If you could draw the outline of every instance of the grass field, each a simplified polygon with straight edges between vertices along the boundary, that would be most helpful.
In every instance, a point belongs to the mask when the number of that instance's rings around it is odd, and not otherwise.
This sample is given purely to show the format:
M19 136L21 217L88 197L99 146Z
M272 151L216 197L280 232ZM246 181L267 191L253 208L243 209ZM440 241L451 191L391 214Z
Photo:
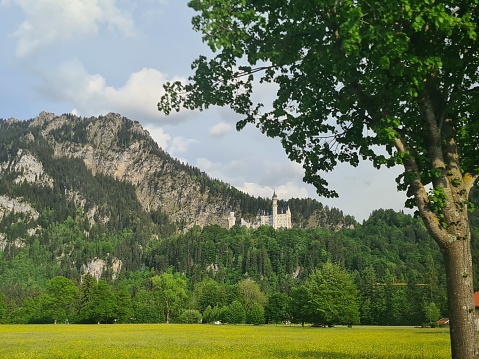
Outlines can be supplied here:
M404 359L433 359L450 358L449 333L444 329L422 329L407 327L353 327L317 328L294 326L174 325L176 324L159 324L155 325L0 325L0 358L100 358L104 359L141 358L256 358L288 358L367 359L377 358Z

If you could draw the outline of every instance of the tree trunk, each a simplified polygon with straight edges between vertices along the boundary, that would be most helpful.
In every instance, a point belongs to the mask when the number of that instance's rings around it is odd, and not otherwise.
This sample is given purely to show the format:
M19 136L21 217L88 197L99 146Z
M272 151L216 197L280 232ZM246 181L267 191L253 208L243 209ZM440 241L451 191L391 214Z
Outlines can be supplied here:
M166 323L169 324L170 322L170 312L168 304L168 300L165 299L165 307L166 319Z
M475 309L473 293L472 264L470 243L470 239L453 241L443 254L444 255L447 284L451 347L453 359L471 359L479 357L479 350L477 334L477 325L475 315Z
M415 153L411 151L405 138L396 138L396 149L405 155L404 159L405 177L409 179L408 193L414 196L418 211L429 233L439 246L444 256L447 286L452 359L479 359L479 347L475 314L472 259L471 250L471 238L467 205L470 192L477 178L476 174L466 173L462 170L456 138L455 122L450 118L436 117L434 104L427 90L420 99L418 104L421 110L421 114L425 127L425 146L430 163L429 171L431 176L430 180L433 187L429 192L424 187L421 177L423 173L420 169Z

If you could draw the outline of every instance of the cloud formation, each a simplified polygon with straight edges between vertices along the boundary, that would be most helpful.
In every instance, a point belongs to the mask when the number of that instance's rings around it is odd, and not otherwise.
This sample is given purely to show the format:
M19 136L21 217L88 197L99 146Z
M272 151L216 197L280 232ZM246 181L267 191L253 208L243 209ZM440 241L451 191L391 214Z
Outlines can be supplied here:
M182 136L178 136L173 138L168 148L168 152L172 155L175 155L179 153L184 153L188 152L190 146L198 143L198 140L190 138L186 138Z
M307 189L303 186L298 186L297 184L290 182L273 188L269 186L261 186L255 183L246 182L241 185L236 187L242 191L248 193L254 196L257 196L265 198L271 198L275 192L279 199L286 200L292 198L306 198L310 197Z
M171 139L171 137L169 134L165 133L163 129L159 127L154 127L147 125L143 127L150 133L150 135L153 139L158 145L158 146L164 150L167 148L169 143Z
M219 123L210 128L210 135L214 137L223 137L228 134L231 133L233 128L232 125L222 122Z
M94 35L98 32L100 25L105 25L109 30L125 35L132 35L134 31L134 23L130 16L118 7L115 0L41 0L3 0L1 4L5 6L15 5L21 8L25 15L25 20L21 23L13 34L18 39L16 53L18 57L25 57L55 42L62 42Z
M79 115L88 116L104 114L110 112L116 112L131 118L137 118L151 122L159 121L164 122L177 122L181 119L187 118L187 112L182 113L181 117L174 112L169 116L162 115L157 109L157 104L163 92L162 86L167 80L164 74L154 68L143 68L136 72L132 73L123 85L117 88L107 84L107 80L99 74L90 74L78 60L64 63L50 72L44 74L44 83L40 89L41 93L48 94L58 101L67 101L73 104L72 112ZM169 81L185 81L181 78L174 77Z

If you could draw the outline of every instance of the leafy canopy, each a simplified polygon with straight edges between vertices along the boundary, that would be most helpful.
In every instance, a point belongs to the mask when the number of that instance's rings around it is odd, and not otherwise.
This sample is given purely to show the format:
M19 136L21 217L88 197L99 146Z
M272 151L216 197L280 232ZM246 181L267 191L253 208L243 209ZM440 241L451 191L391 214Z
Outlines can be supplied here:
M430 139L432 134L440 136L439 143L444 143L453 136L463 173L469 173L474 180L479 170L476 159L479 131L477 94L479 90L478 81L479 48L477 44L479 0L420 1L404 0L327 0L323 1L301 0L191 0L188 5L199 13L192 21L195 30L202 32L204 41L215 54L211 59L201 56L191 64L194 72L187 83L167 83L158 108L165 113L182 108L205 109L212 105L228 106L244 118L236 124L239 129L252 122L270 137L279 137L290 159L302 163L306 172L305 181L314 184L322 196L338 196L320 175L320 171L331 171L340 161L356 166L362 158L371 160L376 167L397 165L413 159L414 163L398 180L398 188L406 191L416 179L424 185L433 182L444 165L437 162ZM253 100L253 89L257 83L273 83L277 92L274 102L266 106ZM436 191L431 194L441 206L442 191ZM410 207L417 204L409 200Z
M343 270L337 265L327 262L323 267L314 271L310 276L304 285L307 295L307 310L313 322L317 322L330 325L333 324L359 324L359 306L357 302L357 289L350 274Z

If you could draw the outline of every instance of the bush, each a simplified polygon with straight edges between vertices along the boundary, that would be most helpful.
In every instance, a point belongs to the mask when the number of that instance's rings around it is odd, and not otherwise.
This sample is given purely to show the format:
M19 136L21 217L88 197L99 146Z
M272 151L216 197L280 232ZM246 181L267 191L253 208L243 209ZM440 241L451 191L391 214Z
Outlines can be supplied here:
M220 308L216 305L213 309L209 304L208 306L205 310L204 309L202 322L205 323L214 323L214 322L223 320L224 314L222 318L221 308Z
M197 324L201 323L202 319L202 317L201 313L197 310L196 310L188 309L190 310L186 310L178 317L178 322L184 324Z
M248 324L259 325L264 324L264 308L257 303L254 303L251 308L249 312L247 314L247 322Z
M226 323L233 324L241 324L245 323L246 317L246 312L244 307L240 302L235 300L228 307L228 309L226 313Z

